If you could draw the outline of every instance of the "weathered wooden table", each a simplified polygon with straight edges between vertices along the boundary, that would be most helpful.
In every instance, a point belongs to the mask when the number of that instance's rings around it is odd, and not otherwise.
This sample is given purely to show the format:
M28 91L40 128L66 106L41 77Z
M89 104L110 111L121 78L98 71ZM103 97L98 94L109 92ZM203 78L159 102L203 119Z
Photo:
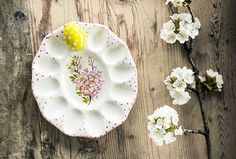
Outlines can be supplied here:
M204 137L200 135L191 135L178 137L177 141L167 146L158 147L154 145L148 137L147 124L147 116L153 112L156 107L165 104L171 105L171 100L162 82L165 77L170 73L171 69L180 66L189 65L183 52L179 45L168 45L159 38L160 30L163 24L168 18L170 12L165 4L164 0L0 0L0 110L0 158L8 159L24 158L28 159L37 158L63 158L67 159L72 158L131 159L170 159L206 159L206 146ZM71 20L78 20L88 22L93 22L105 24L128 44L138 69L139 89L137 100L127 121L123 125L97 140L91 140L66 136L42 118L37 105L31 91L31 63L43 37L49 32ZM236 39L236 15L234 11L236 4L236 0L196 0L192 4L195 15L201 20L202 26L200 34L194 42L194 59L201 70L205 71L208 67L222 72L225 82L224 92L220 95L208 95L205 99L204 109L206 110L210 126L213 156L214 159L236 159L236 147L236 96L235 92L236 86L236 49L235 45ZM182 107L175 107L180 114L180 121L184 127L202 129L203 125L199 107L196 98L193 94L192 102Z

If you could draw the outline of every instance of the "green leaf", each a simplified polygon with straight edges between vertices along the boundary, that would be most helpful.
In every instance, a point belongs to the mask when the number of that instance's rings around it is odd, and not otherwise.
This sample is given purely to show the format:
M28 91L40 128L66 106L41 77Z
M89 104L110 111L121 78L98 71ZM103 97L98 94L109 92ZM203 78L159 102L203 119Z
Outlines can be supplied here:
M90 97L86 96L83 96L82 98L84 103L89 104L90 102Z
M175 128L173 127L168 128L166 131L169 132L174 132Z
M70 81L74 81L75 79L75 77L74 76L70 76L68 77L72 80Z
M81 77L83 78L80 78L80 81L82 81L86 78Z
M80 92L76 92L77 95L81 96L83 94Z
M88 98L86 97L82 97L84 103L88 104Z

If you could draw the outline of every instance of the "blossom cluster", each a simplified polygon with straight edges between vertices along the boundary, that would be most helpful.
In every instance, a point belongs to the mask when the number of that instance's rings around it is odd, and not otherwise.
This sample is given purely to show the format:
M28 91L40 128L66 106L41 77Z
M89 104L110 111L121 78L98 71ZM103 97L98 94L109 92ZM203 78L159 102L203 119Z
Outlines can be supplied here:
M163 81L169 91L171 96L174 100L173 99L173 104L178 105L182 105L187 103L191 98L188 91L187 93L187 89L190 88L194 88L195 86L195 81L194 72L190 69L188 69L185 67L182 68L178 67L174 69L173 69L170 75L166 77L167 78Z
M160 146L164 144L162 143L168 144L174 142L176 139L175 135L182 135L183 133L182 127L177 125L179 120L178 114L175 109L174 109L169 106L165 105L161 107L156 109L152 115L148 116L149 121L148 124L149 136L153 141L155 143Z
M169 21L163 24L163 27L160 34L161 39L165 40L168 43L172 44L178 41L182 44L189 40L189 38L195 39L194 38L199 34L199 30L201 26L200 22L198 18L194 18L194 22L191 15L192 14L185 13L181 13L179 14L175 14L171 16Z
M174 6L175 7L187 6L191 1L189 0L166 0L166 4L172 3Z
M221 75L217 72L216 72L211 69L209 69L204 77L200 76L199 77L203 86L205 86L206 89L213 92L220 92L222 90L223 84L224 84L222 75Z

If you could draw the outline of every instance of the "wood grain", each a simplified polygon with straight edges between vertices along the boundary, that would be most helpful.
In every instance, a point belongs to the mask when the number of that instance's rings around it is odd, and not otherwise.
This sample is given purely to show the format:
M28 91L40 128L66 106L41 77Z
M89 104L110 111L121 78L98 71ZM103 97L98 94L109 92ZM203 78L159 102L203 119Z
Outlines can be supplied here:
M159 38L159 33L163 23L168 19L170 12L165 4L164 0L33 0L0 0L0 85L0 158L18 159L23 158L31 159L36 158L50 159L55 158L64 159L86 159L90 158L113 159L192 159L206 159L206 146L204 137L197 135L180 136L173 144L161 147L155 146L148 137L147 126L147 116L153 112L157 107L166 104L171 105L171 100L162 82L165 77L169 74L172 68L179 66L189 66L181 47L177 45L168 45ZM138 69L139 92L137 100L126 122L121 126L97 140L93 140L69 137L63 134L45 120L41 115L31 91L31 63L43 37L51 31L71 20L100 23L106 25L128 44ZM194 42L194 59L202 72L210 67L222 73L225 80L225 87L222 95L206 95L204 107L209 120L213 154L213 159L236 159L235 147L236 143L236 109L235 105L236 99L236 70L236 58L235 54L236 30L235 9L236 5L235 0L227 0L223 2L219 0L199 0L192 3L193 11L203 24L200 34ZM182 125L187 128L195 128L202 129L203 126L196 97L192 95L191 102L182 107L175 107L179 112Z

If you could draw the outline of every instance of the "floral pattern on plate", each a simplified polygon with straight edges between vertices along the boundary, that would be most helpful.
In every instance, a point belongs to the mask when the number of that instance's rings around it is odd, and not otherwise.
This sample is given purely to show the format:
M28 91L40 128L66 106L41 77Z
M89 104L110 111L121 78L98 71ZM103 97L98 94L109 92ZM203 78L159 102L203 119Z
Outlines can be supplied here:
M75 55L71 57L71 61L69 65L68 66L69 71L70 69L71 76L69 76L70 80L75 84L76 94L81 97L84 103L89 105L94 98L97 98L97 96L99 92L101 89L103 81L101 76L102 72L98 70L97 66L96 66L93 58L89 57L88 58L88 67L82 69L82 67L81 63L82 57L77 55Z

